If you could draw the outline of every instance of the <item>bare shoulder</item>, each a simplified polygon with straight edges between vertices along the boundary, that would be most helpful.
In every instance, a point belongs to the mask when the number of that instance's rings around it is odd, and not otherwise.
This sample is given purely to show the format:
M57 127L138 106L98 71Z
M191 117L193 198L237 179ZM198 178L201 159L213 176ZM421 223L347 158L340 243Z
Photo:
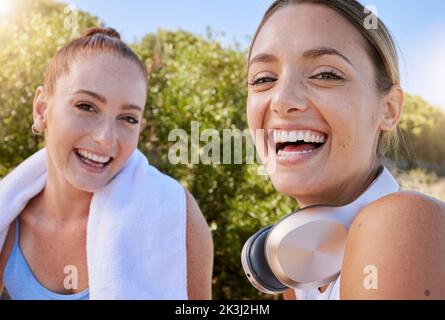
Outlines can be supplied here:
M350 228L346 245L341 278L341 299L445 299L445 204L439 200L417 192L405 191L391 194L375 201L360 212Z
M186 190L187 210L186 245L187 249L187 273L188 295L191 300L211 299L211 289L213 265L213 242L211 233L208 225L194 197Z
M437 199L421 193L412 191L403 191L390 194L375 201L363 209L356 218L351 228L355 229L360 226L365 222L368 224L387 224L391 222L403 223L409 225L414 223L418 224L418 219L427 219L428 225L433 225L436 220L443 222L445 215L445 203ZM421 232L421 228L415 230Z

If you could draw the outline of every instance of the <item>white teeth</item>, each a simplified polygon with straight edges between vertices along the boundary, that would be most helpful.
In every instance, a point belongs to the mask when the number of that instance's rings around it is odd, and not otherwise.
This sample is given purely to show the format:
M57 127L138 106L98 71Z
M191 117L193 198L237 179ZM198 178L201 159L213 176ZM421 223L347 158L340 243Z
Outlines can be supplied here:
M281 131L280 138L282 141L289 141L288 132L286 131Z
M299 141L303 141L307 143L325 143L326 139L324 135L310 131L304 131L298 130L290 131L278 130L274 130L273 133L274 142L277 143L295 142Z
M294 131L292 131L288 134L288 138L289 142L297 142L298 138L298 132Z
M295 155L296 154L304 154L313 152L313 151L317 149L310 149L310 150L294 152L287 152L283 150L279 150L278 152L278 156L283 157L290 157Z
M97 155L87 151L78 149L77 152L82 156L87 159L95 162L104 164L109 162L111 158L112 157L105 157Z
M304 140L304 131L299 131L298 134L298 141L300 141Z

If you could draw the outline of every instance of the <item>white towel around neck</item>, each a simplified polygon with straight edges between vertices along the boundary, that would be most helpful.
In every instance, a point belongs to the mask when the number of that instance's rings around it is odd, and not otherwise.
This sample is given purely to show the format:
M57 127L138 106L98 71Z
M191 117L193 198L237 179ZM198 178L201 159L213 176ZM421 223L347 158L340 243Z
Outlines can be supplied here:
M160 299L187 300L186 239L186 201L184 189L177 181L163 174L149 164L146 157L136 149L121 171L103 188L94 194L91 202L87 227L87 258L90 299ZM2 248L11 222L21 213L28 201L44 189L47 178L47 149L42 149L23 162L0 182L0 248Z

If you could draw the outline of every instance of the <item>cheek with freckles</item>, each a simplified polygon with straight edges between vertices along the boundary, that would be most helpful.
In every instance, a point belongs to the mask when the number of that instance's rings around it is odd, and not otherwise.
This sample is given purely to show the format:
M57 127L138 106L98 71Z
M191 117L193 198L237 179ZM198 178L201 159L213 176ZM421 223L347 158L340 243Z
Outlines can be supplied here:
M101 119L90 115L86 116L80 115L73 111L70 106L58 105L56 109L51 113L49 117L46 143L51 160L50 164L56 172L57 176L63 177L71 185L77 189L88 192L95 192L103 187L121 170L123 166L137 146L138 138L138 131L129 129L122 126L120 122L116 123L113 129L115 133L115 139L112 153L115 157L104 173L96 175L88 173L79 166L79 162L75 154L75 148L82 147L94 148L94 141L95 131L101 124Z
M335 157L339 167L346 162L350 162L351 160L366 163L372 151L373 145L373 137L375 132L373 114L369 111L370 106L358 100L359 101L337 102L337 108L324 107L323 113L332 131L332 156Z

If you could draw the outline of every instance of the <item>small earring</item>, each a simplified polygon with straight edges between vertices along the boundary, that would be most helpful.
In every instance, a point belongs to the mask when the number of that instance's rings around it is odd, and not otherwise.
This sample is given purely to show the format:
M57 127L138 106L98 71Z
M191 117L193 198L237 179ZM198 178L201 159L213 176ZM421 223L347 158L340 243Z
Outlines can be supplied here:
M37 130L36 129L34 123L31 128L32 132L35 136L42 136L42 132L41 132Z

